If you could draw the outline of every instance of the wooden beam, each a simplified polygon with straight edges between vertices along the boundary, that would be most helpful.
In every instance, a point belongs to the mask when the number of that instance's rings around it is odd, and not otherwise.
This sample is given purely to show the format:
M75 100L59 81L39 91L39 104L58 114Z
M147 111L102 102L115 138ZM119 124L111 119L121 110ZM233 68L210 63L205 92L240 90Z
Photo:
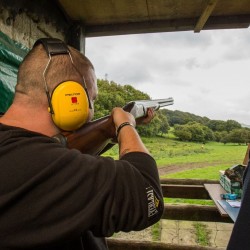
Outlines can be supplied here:
M186 19L164 20L158 20L146 21L136 22L122 23L118 23L98 25L86 25L85 33L87 37L110 36L114 35L137 34L147 33L162 32L183 31L192 30L196 22L196 18L184 18Z
M195 246L191 246L172 244L164 243L160 242L144 241L136 241L108 238L107 241L109 249L110 250L160 250L216 250L219 248L209 247Z
M167 184L184 185L196 185L213 184L219 184L219 180L215 180L201 179L181 179L165 178L161 178L160 182L162 183L160 184Z
M195 205L171 205L165 204L164 208L164 212L162 218L163 219L179 220L196 221L220 222L233 223L233 221L229 218L231 217L222 217L218 211L217 207L215 206Z
M244 28L248 28L250 23L250 15L248 14L244 15L240 15L226 16L211 16L204 27L203 30L221 29L225 29Z
M194 29L194 31L195 33L200 32L203 28L209 17L213 11L218 1L219 0L209 0L209 1L206 7L200 17Z
M249 143L247 148L245 156L243 161L243 165L247 166L248 164L250 152L250 143Z
M210 199L210 197L204 186L205 185L181 185L165 184L161 184L162 189L164 198L165 197L172 198L176 198L195 199Z
M67 44L68 44L78 50L83 54L85 54L85 29L83 24L76 22L74 23L73 23L66 36L66 40Z
M197 22L197 18L187 18L183 19L163 20L141 21L143 22L120 23L97 25L85 25L85 37L96 37L117 35L149 33L162 32L187 31L194 30L195 26ZM204 30L222 29L243 28L248 28L250 21L250 14L245 15L227 16L211 16L207 21L203 29Z

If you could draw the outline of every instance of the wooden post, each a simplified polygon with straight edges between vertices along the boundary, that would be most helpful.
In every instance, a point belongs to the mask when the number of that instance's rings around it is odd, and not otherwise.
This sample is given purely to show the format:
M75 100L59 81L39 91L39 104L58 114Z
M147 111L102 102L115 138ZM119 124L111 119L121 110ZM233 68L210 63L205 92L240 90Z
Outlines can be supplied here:
M165 184L161 184L162 189L164 198L165 197L172 198L177 198L196 199L205 199L203 200L210 199L210 198L205 188L204 189L204 185L185 185Z
M208 184L218 184L219 182L219 180L215 180L201 179L177 179L165 178L161 178L161 184L168 184L185 185L204 185L205 183Z
M248 143L248 145L245 156L243 161L243 165L247 166L248 164L249 159L250 147L250 143Z
M221 216L216 206L198 205L175 205L165 204L164 207L164 212L162 218L163 219L178 220L197 221L218 222L229 223L233 223L232 219L229 216L225 217Z
M173 244L164 243L160 242L144 241L131 241L127 240L111 239L107 239L108 245L110 250L215 250L219 248L212 247L194 246L189 246Z
M73 47L80 51L83 54L85 54L85 32L83 24L77 22L75 23L74 23L70 29L69 35L68 33L66 39L67 44L68 44Z

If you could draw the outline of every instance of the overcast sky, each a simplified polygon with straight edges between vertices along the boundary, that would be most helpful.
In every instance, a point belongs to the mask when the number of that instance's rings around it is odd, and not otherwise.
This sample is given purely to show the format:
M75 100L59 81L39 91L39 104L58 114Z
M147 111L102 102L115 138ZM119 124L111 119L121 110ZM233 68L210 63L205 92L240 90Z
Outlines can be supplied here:
M91 38L86 38L86 54L95 66L96 74L99 79L107 79L122 85L129 84L148 95L153 99L173 97L175 102L173 106L166 107L172 110L178 110L191 113L202 116L206 116L210 119L223 120L227 120L232 119L242 123L250 125L250 110L249 106L250 100L250 29L240 29L236 30L225 30L203 31L199 33L190 32L174 32L147 34Z

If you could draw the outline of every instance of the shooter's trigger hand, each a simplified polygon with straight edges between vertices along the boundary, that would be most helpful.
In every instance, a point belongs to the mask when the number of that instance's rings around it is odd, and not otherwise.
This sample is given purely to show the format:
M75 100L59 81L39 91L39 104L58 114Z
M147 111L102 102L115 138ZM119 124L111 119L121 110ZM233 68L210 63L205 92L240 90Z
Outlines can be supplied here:
M136 124L138 125L147 124L151 122L155 115L154 109L152 108L148 108L147 111L147 115L143 117L137 118L136 120Z

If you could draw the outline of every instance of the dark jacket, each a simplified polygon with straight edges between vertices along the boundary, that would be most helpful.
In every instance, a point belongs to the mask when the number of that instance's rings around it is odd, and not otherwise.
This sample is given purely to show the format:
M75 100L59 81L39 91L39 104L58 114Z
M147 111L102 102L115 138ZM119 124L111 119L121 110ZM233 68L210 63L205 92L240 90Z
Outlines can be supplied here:
M98 238L111 236L115 232L122 231L141 230L151 225L160 219L164 206L156 163L151 156L144 153L129 153L123 156L121 160L116 160L106 157L99 157L83 154L77 150L65 148L52 138L22 129L0 124L0 249L66 249L83 249L87 250L106 249L104 238Z
M250 235L250 168L249 170L250 163L248 163L248 166L244 174L243 183L243 196L241 200L241 206L231 235L227 249L228 250L249 250L250 248L250 243L249 239Z

